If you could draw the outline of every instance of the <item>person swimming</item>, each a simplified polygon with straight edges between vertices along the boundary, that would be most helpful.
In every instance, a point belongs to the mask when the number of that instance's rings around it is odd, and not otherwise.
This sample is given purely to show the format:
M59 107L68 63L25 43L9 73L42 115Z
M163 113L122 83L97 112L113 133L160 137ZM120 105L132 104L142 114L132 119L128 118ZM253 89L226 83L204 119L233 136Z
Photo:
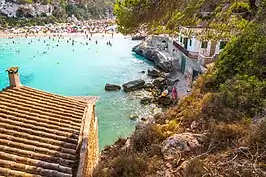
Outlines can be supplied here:
M107 43L107 45L112 46L111 41L110 43L110 39Z

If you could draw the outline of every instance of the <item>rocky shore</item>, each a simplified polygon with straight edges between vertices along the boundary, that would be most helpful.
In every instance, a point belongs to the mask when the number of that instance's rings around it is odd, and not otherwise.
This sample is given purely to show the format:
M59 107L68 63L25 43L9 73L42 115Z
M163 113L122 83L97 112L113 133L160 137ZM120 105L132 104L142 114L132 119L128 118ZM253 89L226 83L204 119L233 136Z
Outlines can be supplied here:
M162 43L160 47L152 45L152 40L151 38L147 38L146 40L142 42L138 45L134 47L133 47L132 51L139 55L143 56L145 58L153 62L158 68L167 73L171 71L173 67L172 62L173 59L171 55L165 49L167 48L167 44L166 43Z
M172 88L175 83L171 82L165 73L154 68L150 68L142 74L146 73L150 80L145 80L139 79L127 82L121 86L119 85L109 83L105 85L105 91L117 91L121 89L128 94L128 99L136 100L134 99L140 100L140 103L144 109L137 110L129 115L129 119L137 121L137 127L139 128L144 126L145 124L154 122L154 117L157 114L162 113L165 108L167 108L178 101L173 99L171 95ZM162 93L167 93L165 95Z
M179 65L177 60L172 58L171 54L166 50L168 45L164 42L160 42L155 45L151 44L153 43L152 38L148 37L138 45L133 47L132 51L139 55L140 55L153 62L155 66L147 69L148 70L140 72L147 75L149 79L147 80L137 79L123 84L122 86L108 83L105 87L105 91L116 91L121 89L128 94L129 99L137 99L141 102L139 103L145 108L140 111L137 110L130 115L129 118L137 121L137 128L143 127L144 124L153 123L156 115L163 112L163 110L168 108L177 103L179 99L183 97L188 94L188 86L184 77L184 75L179 72ZM178 94L176 99L173 99L172 94L172 90L174 86L177 90Z

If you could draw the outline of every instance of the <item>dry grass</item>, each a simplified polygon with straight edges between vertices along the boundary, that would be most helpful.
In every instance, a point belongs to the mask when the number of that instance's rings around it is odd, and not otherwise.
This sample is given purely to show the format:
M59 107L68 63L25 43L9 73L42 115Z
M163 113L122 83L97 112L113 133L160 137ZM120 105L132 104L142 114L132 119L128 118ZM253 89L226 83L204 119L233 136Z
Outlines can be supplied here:
M215 123L213 121L213 124L210 129L209 138L210 142L209 147L212 151L216 151L223 150L227 148L229 148L236 147L239 143L239 141L245 134L247 126L245 124L235 123L228 124L223 122Z
M184 168L183 169L179 171L179 175L185 177L196 177L209 176L208 173L208 171L205 166L203 162L203 161L198 158L194 158L192 159L187 161L183 163Z
M158 131L158 127L156 125L148 124L143 128L139 130L135 131L135 132L131 138L132 146L134 151L142 152L146 152L150 151L152 143L153 144L158 144L164 140L164 135L162 132Z

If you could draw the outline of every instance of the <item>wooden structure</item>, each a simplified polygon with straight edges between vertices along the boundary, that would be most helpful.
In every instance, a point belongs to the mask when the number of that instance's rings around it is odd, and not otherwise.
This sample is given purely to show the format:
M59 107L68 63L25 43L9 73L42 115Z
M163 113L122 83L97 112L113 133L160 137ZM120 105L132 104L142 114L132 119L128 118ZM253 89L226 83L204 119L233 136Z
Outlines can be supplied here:
M14 67L8 70L10 86L0 92L0 176L10 176L37 177L41 176L54 177L89 177L97 161L98 153L98 124L95 115L95 102L99 98L95 97L86 97L89 101L57 95L28 87L20 84L18 72L18 68Z

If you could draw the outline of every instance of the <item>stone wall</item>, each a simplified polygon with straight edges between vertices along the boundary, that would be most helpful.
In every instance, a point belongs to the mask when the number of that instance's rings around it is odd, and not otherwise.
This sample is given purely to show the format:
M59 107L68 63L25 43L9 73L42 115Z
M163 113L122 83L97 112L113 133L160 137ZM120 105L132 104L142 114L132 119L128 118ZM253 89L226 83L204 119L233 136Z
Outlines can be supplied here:
M79 174L76 176L81 177L92 177L92 174L95 166L97 165L99 152L98 131L98 122L96 117L95 116L95 107L93 107L93 111L91 115L92 115L90 122L89 132L87 148L86 155L85 155L86 157L84 166L82 174L79 176Z

